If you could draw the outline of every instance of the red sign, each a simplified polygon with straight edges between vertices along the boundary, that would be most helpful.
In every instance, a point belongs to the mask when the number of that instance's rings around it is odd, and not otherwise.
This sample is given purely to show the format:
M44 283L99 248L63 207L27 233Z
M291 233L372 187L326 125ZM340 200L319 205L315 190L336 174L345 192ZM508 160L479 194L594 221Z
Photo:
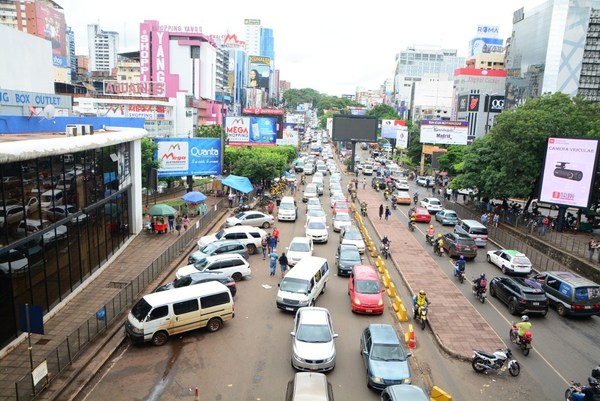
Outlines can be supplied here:
M165 82L142 82L136 83L112 81L104 81L104 94L135 95L164 96L165 94Z
M242 114L245 115L251 114L258 115L284 115L286 110L282 109L273 109L251 108L243 108L242 110Z

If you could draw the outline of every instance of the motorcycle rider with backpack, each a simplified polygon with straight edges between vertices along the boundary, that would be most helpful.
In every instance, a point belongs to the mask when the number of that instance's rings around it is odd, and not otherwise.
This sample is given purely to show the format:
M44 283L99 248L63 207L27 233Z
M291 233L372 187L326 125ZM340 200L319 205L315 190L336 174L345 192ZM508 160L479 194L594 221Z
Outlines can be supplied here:
M478 278L474 280L473 284L475 288L475 289L478 293L481 289L485 289L487 286L487 280L485 274L486 273L481 273L479 277Z

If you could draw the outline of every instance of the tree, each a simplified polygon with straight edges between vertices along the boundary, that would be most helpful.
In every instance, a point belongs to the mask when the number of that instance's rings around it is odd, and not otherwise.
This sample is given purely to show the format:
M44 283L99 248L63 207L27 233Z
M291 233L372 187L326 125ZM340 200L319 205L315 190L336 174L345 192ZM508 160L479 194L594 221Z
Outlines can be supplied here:
M219 138L223 137L224 131L223 127L220 125L213 124L211 125L202 125L196 128L194 132L194 137L213 138Z
M148 186L149 178L152 171L159 168L161 164L160 161L155 159L154 156L159 146L150 138L145 137L141 139L141 163L142 171L146 173L142 175L142 187L147 188Z
M225 149L224 166L232 174L247 177L251 182L256 183L265 180L271 180L281 176L289 167L290 162L294 160L297 156L297 150L292 146L279 146L277 147L228 147Z
M438 161L440 166L440 170L448 172L449 176L454 176L462 171L464 155L466 146L462 145L452 145L447 148L448 151L439 157L438 156Z
M380 120L387 119L395 120L399 118L398 114L394 108L388 105L380 104L371 109L367 111L366 116L372 116L376 117Z

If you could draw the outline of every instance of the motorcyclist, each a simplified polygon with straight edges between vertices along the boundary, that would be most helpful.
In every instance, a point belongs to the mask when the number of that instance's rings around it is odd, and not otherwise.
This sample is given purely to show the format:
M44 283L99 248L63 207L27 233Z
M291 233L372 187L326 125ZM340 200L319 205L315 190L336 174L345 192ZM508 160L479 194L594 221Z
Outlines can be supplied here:
M367 208L367 204L365 200L361 201L361 210L362 212L366 212Z
M388 238L385 234L381 241L381 251L383 251L384 247L387 246L389 247L391 241Z
M419 313L420 309L424 306L429 304L430 303L428 299L424 290L420 290L418 294L419 295L417 295L413 297L414 314L414 319L416 319Z
M419 195L418 191L416 192L415 192L413 196L413 200L415 205L418 203L419 199Z
M464 273L466 265L465 259L463 255L461 255L459 259L457 261L455 265L454 275L457 277L459 276L459 272L463 272Z
M440 253L443 248L443 241L442 234L438 234L437 236L436 243L437 246Z
M413 212L410 216L409 223L408 221L409 229L412 226L416 225L416 213Z
M387 186L384 192L384 199L387 200L388 200L390 193L389 188L388 190Z
M527 331L530 331L532 326L527 315L523 315L521 318L521 322L515 324L516 329L517 328L516 333L520 339L523 337Z
M433 239L435 235L435 229L433 225L430 225L429 228L426 233L426 238L427 242L429 242L433 243Z
M487 286L487 280L485 274L486 273L481 273L479 277L476 279L475 279L473 283L477 292L479 292L480 289L485 289Z

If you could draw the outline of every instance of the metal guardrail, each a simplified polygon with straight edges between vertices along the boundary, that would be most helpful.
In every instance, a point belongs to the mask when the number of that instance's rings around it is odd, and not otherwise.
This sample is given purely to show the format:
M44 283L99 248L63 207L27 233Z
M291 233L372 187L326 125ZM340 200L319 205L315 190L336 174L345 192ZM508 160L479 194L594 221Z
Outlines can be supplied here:
M81 353L85 348L114 322L118 315L130 308L139 295L168 266L195 237L197 233L205 228L219 215L219 211L227 208L227 198L219 200L206 214L200 218L198 225L194 224L181 234L177 241L170 246L141 273L123 287L121 291L101 308L95 315L89 317L85 322L72 332L52 351L47 354L42 360L46 360L48 373L48 381L41 380L34 388L31 374L29 373L15 382L15 393L17 401L24 400L28 401L36 398L50 382L60 377L62 373Z

